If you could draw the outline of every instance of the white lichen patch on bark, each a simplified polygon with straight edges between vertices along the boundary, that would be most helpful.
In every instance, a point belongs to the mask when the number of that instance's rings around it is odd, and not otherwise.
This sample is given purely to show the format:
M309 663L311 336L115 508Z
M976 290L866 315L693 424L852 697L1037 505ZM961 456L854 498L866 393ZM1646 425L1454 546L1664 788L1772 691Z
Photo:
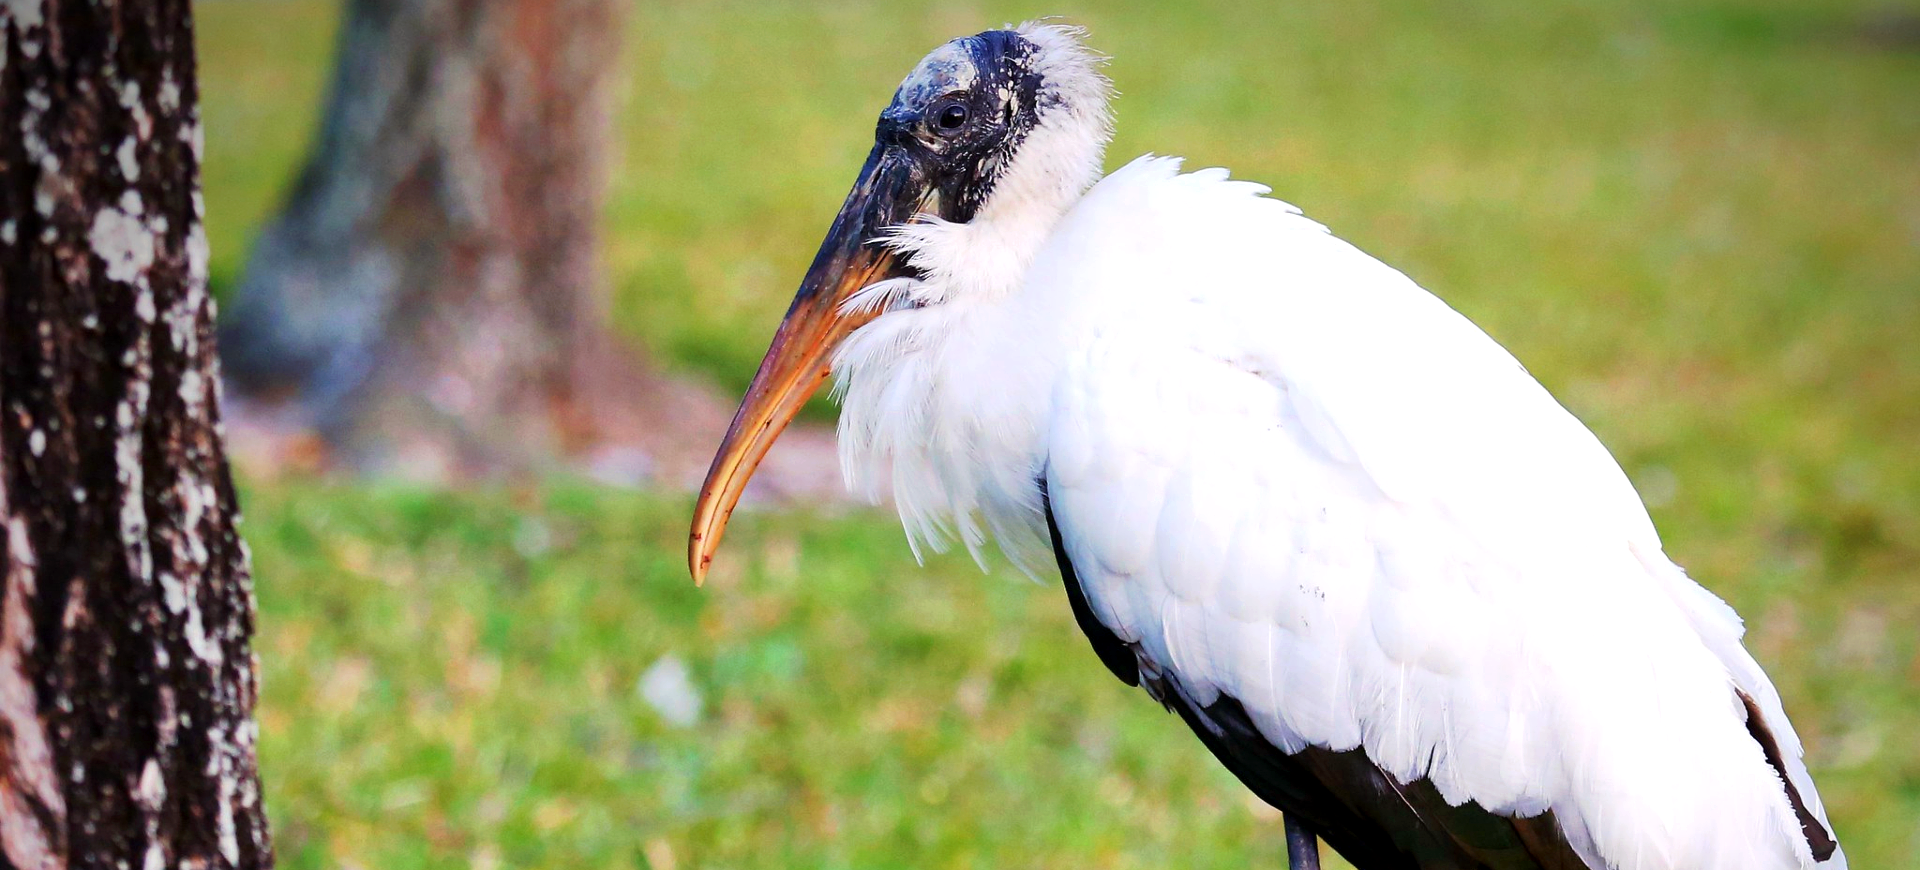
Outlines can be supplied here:
M166 785L157 759L148 759L133 790L133 797L143 814L149 843L143 857L143 870L161 870L166 866L165 853L159 835L159 815L166 796Z
M209 276L210 247L207 236L201 223L197 220L190 228L186 241L190 282L196 287L204 287ZM200 195L196 191L194 198L197 218L202 207Z
M182 522L183 542L187 548L186 559L197 568L204 568L211 558L202 533L203 524L218 508L217 495L211 485L184 475L176 486L184 518Z
M198 351L197 321L205 301L205 291L201 289L191 289L175 304L169 307L162 317L173 350L190 354ZM183 382L183 397L186 386Z
M205 399L205 381L198 372L189 371L182 374L178 393L190 414L196 414L200 412L201 406Z
M239 748L228 739L230 735L225 727L216 724L209 729L209 745L214 748L210 755L205 773L214 779L216 789L216 827L219 851L229 864L236 862L240 853L234 816L234 798L239 790L237 780L238 769L234 763L234 754Z
M170 115L180 110L181 91L171 66L162 67L161 84L157 93L158 106L161 111Z
M219 839L219 847L223 858L230 864L238 863L239 857L239 848L234 813L234 777L231 772L223 772L220 779L217 819L216 820Z
M193 598L189 595L186 610L186 623L183 630L184 638L196 659L213 669L217 669L224 661L224 653L217 638L210 636L205 628L201 609Z
M42 26L44 22L43 0L0 0L0 19L11 18L18 29L23 32L29 29Z
M72 184L61 172L61 163L43 134L45 115L51 105L51 99L43 88L28 88L24 95L26 109L21 116L20 139L28 160L41 170L34 189L35 211L43 217L52 217L60 199L72 197ZM42 241L51 241L53 228L51 222L42 232Z
M118 95L121 105L131 115L138 138L143 142L151 139L153 127L152 117L147 111L141 99L141 88L137 81L126 79L118 86Z
M196 119L180 125L180 134L182 142L189 144L197 162L203 159L204 147L204 133L202 125Z
M163 571L158 574L157 578L162 590L162 600L168 610L176 614L185 612L188 602L186 586L177 575L169 571Z
M157 760L149 759L144 766L134 792L135 799L142 807L151 811L157 811L165 800L166 786Z
M190 357L198 356L198 324L203 317L211 321L210 299L206 291L209 248L204 228L196 218L189 226L186 242L188 274L185 292L178 303L170 308L165 318L173 348ZM198 373L189 371L183 378L181 395L188 403L190 413L197 414L199 403L204 396L204 386L199 383Z
M44 0L0 0L0 27L4 27L6 20L11 19L19 36L21 52L26 59L33 60L39 56L44 35ZM0 70L4 70L6 63L5 52L0 51Z
M133 212L117 206L110 206L97 211L87 238L94 253L106 266L108 279L130 284L138 283L155 262L157 235ZM139 205L137 195L132 203L137 209ZM146 306L151 309L152 303L149 297ZM143 320L153 319L150 312ZM143 299L151 295L142 293Z
M139 176L139 164L137 158L137 141L130 136L125 138L115 151L116 157L123 179L130 184L138 180Z
M153 577L153 559L148 537L149 526L144 497L145 472L141 449L143 445L141 424L146 418L150 397L149 379L152 375L143 338L138 343L133 375L127 385L127 396L116 408L117 430L114 451L116 478L121 485L120 524L121 543L129 557L129 569L136 581L147 581Z
M28 108L23 116L21 126L22 144L28 158L48 174L58 173L60 163L42 134L45 113L51 106L51 98L43 88L29 88L25 93L25 101Z

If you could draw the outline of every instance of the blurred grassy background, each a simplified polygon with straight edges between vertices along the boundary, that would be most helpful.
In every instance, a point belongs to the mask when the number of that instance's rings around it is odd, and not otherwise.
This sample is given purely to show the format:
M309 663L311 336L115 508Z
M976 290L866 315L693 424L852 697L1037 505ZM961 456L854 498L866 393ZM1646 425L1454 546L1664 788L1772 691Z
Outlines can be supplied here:
M1749 644L1780 684L1855 867L1920 867L1920 200L1920 43L1883 2L1405 3L1168 4L1117 0L1062 3L642 3L631 20L605 245L620 328L670 363L742 386L868 145L873 117L917 57L946 38L1046 13L1089 25L1123 96L1110 166L1149 149L1234 168L1415 277L1486 327L1602 436L1643 490L1675 558L1750 619ZM952 556L915 568L892 519L873 512L743 514L708 590L689 588L681 561L686 501L559 482L527 491L431 492L370 483L250 486L248 535L257 558L264 676L262 761L287 867L1281 867L1281 831L1166 713L1106 676L1073 627L1058 589L990 577ZM207 195L216 284L229 286L304 149L332 48L333 3L207 0L199 5ZM636 684L664 656L685 663L704 702L697 727L675 727L639 696Z

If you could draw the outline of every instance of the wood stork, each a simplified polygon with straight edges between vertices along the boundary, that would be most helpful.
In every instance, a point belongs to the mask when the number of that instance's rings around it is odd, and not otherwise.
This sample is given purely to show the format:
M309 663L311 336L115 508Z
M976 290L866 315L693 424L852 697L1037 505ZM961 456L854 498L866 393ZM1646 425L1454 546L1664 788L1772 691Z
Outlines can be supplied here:
M1361 868L1842 868L1845 864L1776 689L1742 645L1739 617L1669 561L1638 495L1606 449L1499 345L1436 297L1253 184L1215 168L1183 174L1175 158L1144 156L1101 178L1111 89L1076 28L1035 23L947 42L912 70L878 120L876 143L807 275L718 452L695 512L688 557L698 580L754 467L805 400L834 372L843 403L839 436L848 484L876 499L887 485L914 546L994 542L1027 569L1053 551L1076 620L1111 673L1178 713L1232 773L1286 816L1294 866L1317 863L1313 834Z

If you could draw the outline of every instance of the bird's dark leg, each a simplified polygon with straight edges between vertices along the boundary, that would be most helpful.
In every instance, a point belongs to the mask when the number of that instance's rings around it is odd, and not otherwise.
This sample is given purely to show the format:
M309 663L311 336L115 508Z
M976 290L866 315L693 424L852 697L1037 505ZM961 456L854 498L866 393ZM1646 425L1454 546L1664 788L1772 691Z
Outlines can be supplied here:
M1295 815L1288 813L1283 815L1290 870L1320 870L1318 841L1316 835L1297 819Z

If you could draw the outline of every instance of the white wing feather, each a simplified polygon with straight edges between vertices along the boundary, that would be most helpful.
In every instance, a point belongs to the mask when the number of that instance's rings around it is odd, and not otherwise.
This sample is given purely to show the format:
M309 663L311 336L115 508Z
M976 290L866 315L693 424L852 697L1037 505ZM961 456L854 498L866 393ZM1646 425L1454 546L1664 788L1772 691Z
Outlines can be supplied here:
M1493 340L1410 280L1220 170L1177 175L1177 161L1142 158L1100 183L1066 217L1031 268L1027 289L1073 340L1059 370L1044 438L1046 479L1063 536L1097 618L1141 651L1143 667L1170 674L1204 703L1224 692L1239 700L1277 746L1364 747L1370 758L1401 781L1430 777L1445 798L1524 816L1552 809L1590 864L1623 868L1794 868L1815 866L1779 779L1747 732L1735 685L1753 697L1780 743L1798 792L1826 823L1776 691L1741 645L1738 617L1669 562L1638 496L1607 451Z

